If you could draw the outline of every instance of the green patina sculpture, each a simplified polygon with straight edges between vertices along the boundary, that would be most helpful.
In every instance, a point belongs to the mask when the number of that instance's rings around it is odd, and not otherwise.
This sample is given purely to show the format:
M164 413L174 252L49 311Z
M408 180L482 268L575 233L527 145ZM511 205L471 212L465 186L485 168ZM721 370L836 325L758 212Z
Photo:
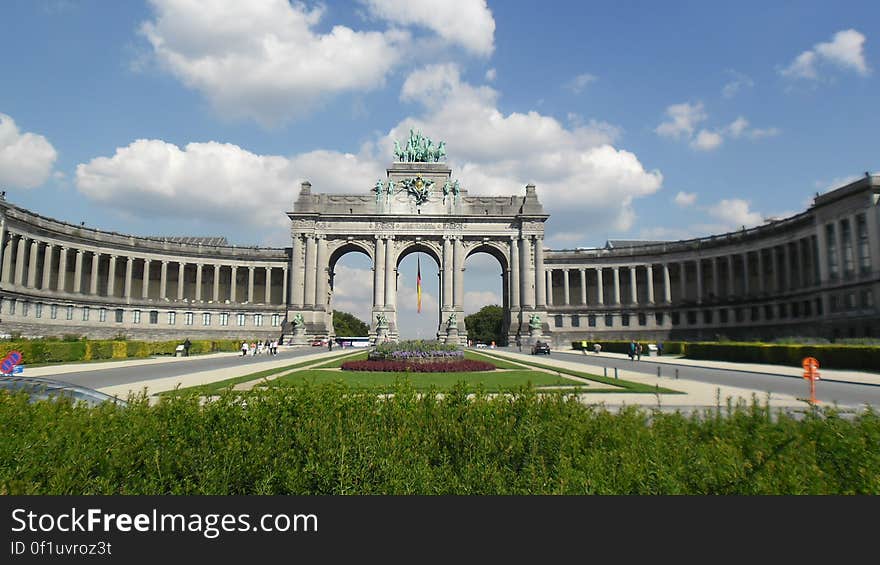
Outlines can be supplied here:
M409 136L404 149L401 149L399 141L394 140L394 156L396 161L401 162L438 162L446 158L445 142L441 141L435 145L434 141L418 132L410 129Z
M408 194L414 198L417 204L422 204L428 201L434 181L423 179L419 174L418 176L404 179L398 182Z
M304 326L304 320L302 314L298 313L296 314L295 314L292 321L293 325L294 328L298 328Z
M372 190L377 193L376 194L376 202L378 203L380 199L381 195L383 191L383 182L382 180L378 180Z
M382 313L381 312L376 315L377 321L377 329L386 329L388 328L388 324L386 316Z
M530 329L541 329L542 325L540 316L536 314L530 315L529 324Z
M447 325L447 329L457 329L457 317L455 312L454 312L452 313L451 313L447 320L446 325Z

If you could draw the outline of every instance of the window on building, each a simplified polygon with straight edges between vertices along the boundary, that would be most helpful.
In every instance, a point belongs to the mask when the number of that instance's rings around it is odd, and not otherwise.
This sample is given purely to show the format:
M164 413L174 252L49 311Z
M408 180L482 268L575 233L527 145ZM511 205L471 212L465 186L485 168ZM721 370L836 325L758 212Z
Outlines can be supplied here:
M713 320L713 314L712 310L705 310L701 313L703 313L703 323L706 324L712 324Z
M750 309L750 321L754 322L759 321L760 317L760 310L758 306L752 306Z
M837 278L839 274L838 269L838 264L837 249L834 224L830 223L826 225L826 240L827 256L829 271L829 276L832 278Z
M638 313L638 322L639 326L646 326L647 322L647 317L645 313Z
M628 313L625 313L621 314L621 322L622 326L629 326L630 320L630 316Z
M68 320L72 320L73 318L74 308L71 304L66 307L66 319Z
M656 325L661 326L664 324L664 313L660 312L656 312L658 313L655 313L655 321Z
M554 323L555 327L563 327L563 316L561 315L555 315L554 318Z
M123 322L123 317L124 313L123 309L116 309L115 312L115 320L118 324L119 323Z
M734 315L735 321L736 323L740 323L744 322L745 312L744 308L740 307L738 307L734 309Z
M848 292L846 295L846 310L852 310L856 309L857 304L856 299L856 292Z
M107 309L105 308L100 308L99 311L99 320L100 322L104 322L106 321Z
M141 322L141 311L139 310L133 310L132 313L132 323L136 324L140 324Z
M280 326L281 320L281 315L279 314L273 314L272 317L272 326L275 327Z
M816 301L816 315L818 316L822 316L824 308L823 307L823 301L821 298L817 298Z
M168 325L175 325L176 323L176 312L170 311L172 312L168 312Z
M803 302L803 314L805 317L809 317L812 315L811 308L811 303L808 299Z
M220 316L220 325L222 326L226 326L228 325L228 321L229 315L228 313L221 313Z
M852 233L852 227L848 219L843 219L840 223L842 246L843 269L845 276L851 276L854 272L855 265L854 258L854 251L852 245L852 241L851 237Z
M211 314L209 313L203 313L203 325L206 326L210 326L211 324Z
M868 273L871 269L871 262L869 246L869 241L865 214L859 214L856 218L856 229L858 244L858 255L859 271L862 273Z
M589 315L588 318L588 326L591 327L596 327L596 323L597 323L595 315Z
M40 318L42 317L42 313L43 305L42 303L36 303L35 306L35 316L36 318Z
M765 305L764 308L764 319L766 320L770 320L774 319L774 306L772 305Z
M237 322L238 326L244 326L246 321L246 315L244 314L241 313L237 314Z
M873 293L871 289L866 290L862 291L861 304L862 302L862 308L869 309L873 308L874 304L873 299Z
M727 324L728 322L728 309L724 308L719 311L719 322L722 324Z
M793 302L790 307L791 311L791 316L792 318L796 318L800 317L800 303L798 302Z
M836 313L839 309L839 300L837 294L833 294L829 296L829 309L831 313Z
M152 324L158 324L158 315L159 315L158 311L149 311L149 323Z
M672 312L671 315L671 322L673 326L677 326L680 325L680 313L678 312Z
M262 326L263 324L263 315L261 314L254 314L254 325L257 326Z
M22 316L28 316L29 310L29 302L27 301L23 301L22 306Z
M608 327L613 327L613 315L609 314L604 315L605 321L605 326Z
M576 314L575 314L571 316L571 326L574 327L580 327L580 316Z
M187 325L193 325L194 314L191 312L187 312L185 313L184 324Z
M88 321L90 316L90 307L86 306L82 308L82 320L84 321Z
M787 304L783 303L778 305L779 317L781 319L786 319L788 316L788 311Z
M696 325L697 321L697 312L695 311L688 311L687 314L687 319L688 325Z
M52 304L50 307L50 318L53 319L57 319L57 309L58 309L57 305Z

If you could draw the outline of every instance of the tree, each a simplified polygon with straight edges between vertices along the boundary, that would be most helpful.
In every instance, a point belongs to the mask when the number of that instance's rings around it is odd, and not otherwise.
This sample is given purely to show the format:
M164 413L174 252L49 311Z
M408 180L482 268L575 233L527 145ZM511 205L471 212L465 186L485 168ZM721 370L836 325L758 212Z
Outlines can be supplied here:
M368 336L370 326L350 313L334 310L333 315L333 326L335 331L335 335L339 337L351 337Z
M498 345L506 344L506 336L502 335L503 319L503 310L501 306L495 305L486 305L478 312L470 315L465 318L465 322L467 329L469 338L475 341L480 341L488 344L493 341Z

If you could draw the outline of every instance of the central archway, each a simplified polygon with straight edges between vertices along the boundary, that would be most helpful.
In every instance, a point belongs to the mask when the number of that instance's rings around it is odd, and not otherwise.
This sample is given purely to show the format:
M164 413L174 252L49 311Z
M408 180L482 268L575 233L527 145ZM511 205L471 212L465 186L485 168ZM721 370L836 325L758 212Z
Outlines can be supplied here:
M433 245L417 241L406 245L398 255L396 262L397 284L395 291L397 295L395 319L398 338L435 339L440 326L440 299L441 284L440 277L441 261ZM417 277L419 269L421 273L422 296L421 303L421 312L418 312Z
M466 316L474 314L486 306L497 305L502 308L502 317L499 335L483 340L488 343L493 341L500 345L507 345L511 324L510 313L509 288L510 268L506 249L501 244L489 242L478 242L469 246L465 260L465 286L463 310ZM472 333L473 328L468 328L468 335L473 341L480 338Z

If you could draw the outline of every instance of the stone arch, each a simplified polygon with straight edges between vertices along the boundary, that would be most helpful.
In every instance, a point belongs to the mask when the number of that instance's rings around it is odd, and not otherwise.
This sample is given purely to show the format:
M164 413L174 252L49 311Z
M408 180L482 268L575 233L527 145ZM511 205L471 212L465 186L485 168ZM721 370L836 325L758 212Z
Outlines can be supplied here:
M409 240L403 243L403 248L397 251L397 256L394 261L395 268L399 268L401 261L407 256L413 253L420 252L427 254L436 262L438 269L442 269L442 252L439 245L433 241L413 240Z
M340 241L333 241L329 246L329 254L328 265L332 273L336 263L345 255L352 252L356 252L362 253L368 257L372 263L374 259L373 254L373 248L371 244L361 240L344 240Z
M510 268L509 261L509 244L505 241L491 241L485 241L475 242L467 247L466 252L465 260L475 253L486 253L492 256L498 260L502 272L506 272Z

